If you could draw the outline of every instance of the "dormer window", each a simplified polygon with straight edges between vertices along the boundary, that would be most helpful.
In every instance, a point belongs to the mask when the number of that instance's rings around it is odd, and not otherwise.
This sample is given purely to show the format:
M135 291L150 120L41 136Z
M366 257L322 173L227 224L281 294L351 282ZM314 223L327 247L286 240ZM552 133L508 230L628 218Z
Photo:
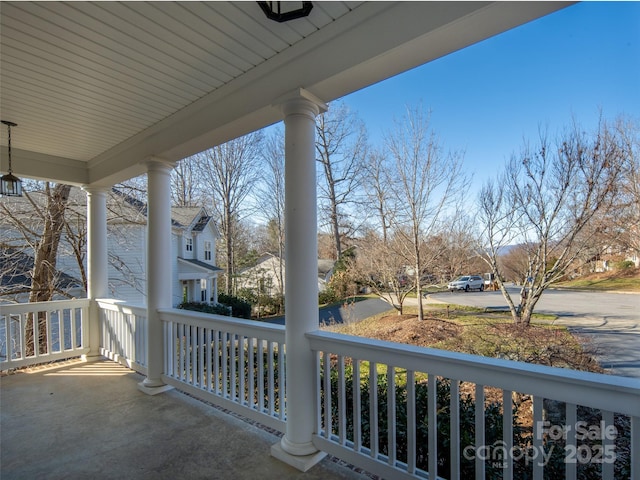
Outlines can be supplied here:
M186 238L185 246L185 250L188 252L192 252L193 250L193 239L191 238Z
M206 261L210 261L212 257L212 243L209 241L205 241L204 244L204 258Z

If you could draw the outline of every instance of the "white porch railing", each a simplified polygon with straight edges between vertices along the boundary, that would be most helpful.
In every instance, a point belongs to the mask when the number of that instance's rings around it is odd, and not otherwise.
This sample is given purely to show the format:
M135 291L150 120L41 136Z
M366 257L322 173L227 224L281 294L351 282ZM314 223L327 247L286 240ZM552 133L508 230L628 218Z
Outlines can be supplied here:
M317 448L389 479L402 478L534 478L603 478L640 478L640 380L568 370L442 351L323 332L315 332L307 335L317 356L317 425L314 443Z
M280 432L285 432L285 365L284 350L285 332L282 326L176 309L159 310L161 319L164 323L165 352L164 381L199 398L206 400L257 421Z
M461 354L318 331L306 335L316 356L317 391L314 412L316 422L315 447L387 479L422 478L476 479L493 478L565 478L640 479L640 380L575 371ZM174 309L159 310L164 327L165 359L163 382L283 432L286 424L285 353L285 331L282 326ZM0 368L4 370L87 354L89 300L72 300L34 304L2 305L0 312ZM99 300L101 353L145 373L147 354L147 326L146 309L108 300ZM40 339L35 352L27 353L29 335Z
M100 353L106 357L127 366L132 369L144 374L147 374L147 338L147 309L143 307L130 305L120 301L108 299L101 299L96 301L99 307L100 325Z
M8 304L0 306L0 370L6 370L81 356L89 352L88 337L89 300L83 299L21 304Z

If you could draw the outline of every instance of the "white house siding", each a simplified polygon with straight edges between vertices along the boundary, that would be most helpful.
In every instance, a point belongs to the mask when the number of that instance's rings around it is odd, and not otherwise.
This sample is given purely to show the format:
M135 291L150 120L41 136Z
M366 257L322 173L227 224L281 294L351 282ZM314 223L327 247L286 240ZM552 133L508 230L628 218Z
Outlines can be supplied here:
M140 206L136 202L128 201L125 195L112 195L108 200L107 246L109 259L108 276L109 296L137 305L146 305L146 277L147 233L146 219ZM172 273L172 305L177 305L182 302L182 283L178 277L178 257L199 260L213 266L215 265L217 232L215 224L211 218L205 226L200 222L202 215L207 216L206 210L198 207L182 208L172 208L173 227L171 241L171 251L166 260L171 263ZM56 268L81 283L82 277L75 255L63 232L59 246ZM0 238L8 244L22 237L11 223L0 217ZM74 186L70 195L75 199L73 206L80 211L79 218L86 214L86 194ZM19 212L28 221L32 207L25 198L17 197L10 200L16 203L14 210ZM213 296L213 284L211 276L216 274L203 270L202 278L207 279L207 298ZM190 279L191 296L200 300L200 280ZM193 238L193 250L189 253L185 249L183 235ZM210 260L205 259L204 242L211 242L212 255ZM86 292L81 288L75 288L67 293L79 297L86 297ZM45 200L36 194L32 195L44 205ZM17 301L27 301L27 295L17 298ZM35 221L34 228L41 228L41 224ZM197 226L201 231L194 232L190 231ZM83 265L86 272L86 253ZM25 250L26 254L32 256L33 252ZM22 246L21 242L15 246Z
M109 290L112 297L131 303L142 305L146 305L146 252L147 248L146 227L138 225L132 226L120 226L108 228L109 276Z
M79 267L75 256L73 253L72 249L68 243L64 233L61 237L60 243L58 249L56 261L56 269L80 281L82 280ZM24 252L31 256L32 256L34 252Z
M109 256L109 263L108 282L110 296L131 303L142 305L146 303L145 293L146 289L145 277L146 263L146 230L144 226L136 225L117 224L107 226L107 240ZM77 261L63 234L58 252L57 261L57 269L81 281L81 276ZM86 256L83 263L86 272Z
M215 261L215 251L216 239L214 235L208 227L205 230L194 235L194 254L195 254L192 258L214 265ZM210 242L212 255L211 259L205 259L205 242ZM189 256L184 258L190 258Z
M244 269L239 273L238 284L239 288L245 288L256 291L258 290L259 282L263 281L271 286L270 291L264 293L275 295L281 291L279 277L279 260L275 257L270 255L255 266Z
M178 252L182 250L183 244L183 237L174 233L171 239L171 265L173 281L172 284L172 305L176 306L182 302L182 283L178 278L177 271L178 273Z

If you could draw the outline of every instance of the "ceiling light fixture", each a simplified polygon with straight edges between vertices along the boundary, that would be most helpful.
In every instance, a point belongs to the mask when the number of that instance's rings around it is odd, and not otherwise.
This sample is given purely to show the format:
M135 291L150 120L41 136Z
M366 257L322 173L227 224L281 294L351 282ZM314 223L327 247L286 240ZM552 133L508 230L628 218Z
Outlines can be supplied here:
M313 8L313 5L311 1L294 2L289 1L285 2L275 1L259 1L257 2L267 17L270 19L280 23L308 16ZM283 12L283 4L285 4L285 8Z
M1 123L7 125L8 133L8 174L1 177L0 180L0 196L14 196L18 197L22 196L22 184L21 180L12 174L12 166L11 137L11 126L17 126L17 124L6 120L1 120Z

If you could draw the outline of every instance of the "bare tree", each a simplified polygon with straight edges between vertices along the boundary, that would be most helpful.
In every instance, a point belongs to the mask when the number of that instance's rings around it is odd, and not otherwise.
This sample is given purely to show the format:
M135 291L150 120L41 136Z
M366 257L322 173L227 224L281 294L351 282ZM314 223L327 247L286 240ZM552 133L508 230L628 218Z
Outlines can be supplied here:
M34 267L29 302L50 301L54 296L57 272L56 268L58 247L65 228L65 214L71 185L57 184L52 185L47 182L44 188L47 203L42 211L34 202L34 207L44 223L40 238L36 245L34 259Z
M2 273L3 279L2 294L5 298L16 295L29 293L30 301L50 301L55 293L65 293L57 281L60 275L56 267L58 250L63 234L70 228L65 217L69 198L70 185L66 185L37 182L29 182L31 192L25 189L23 198L3 198L0 206L3 216L2 240L3 254ZM72 246L73 251L78 253L78 258L83 258L81 255L82 245ZM81 238L83 233L79 231L75 238ZM73 223L82 223L83 219L79 221L71 219Z
M401 245L403 239L396 235L391 235L385 240L376 230L368 230L360 241L360 247L356 253L356 260L351 265L352 271L351 273L358 283L364 286L395 308L399 315L403 314L405 301L408 295L415 290L415 283L403 274L406 264L406 257L400 253L404 250Z
M114 191L132 200L136 200L142 204L146 204L148 196L147 191L148 181L147 174L143 174L127 180L114 186L112 191Z
M462 155L455 153L445 152L430 124L430 117L419 108L408 109L405 117L386 138L386 144L395 165L392 189L395 201L395 213L394 218L395 230L404 240L398 244L414 273L415 290L418 295L419 321L424 319L421 291L421 277L433 259L424 258L423 240L439 230L441 222L456 209L451 210L460 199L467 180L462 171Z
M190 207L203 205L204 203L200 178L195 163L186 158L178 162L171 175L171 186L172 202L174 206Z
M624 149L627 154L627 160L620 184L619 195L614 215L609 216L615 223L616 238L622 249L638 258L640 254L640 125L637 121L627 120L620 118L616 125L616 129L624 145Z
M474 230L475 226L472 218L468 215L460 214L453 217L445 218L441 223L442 228L435 232L424 241L425 257L430 261L426 262L429 267L428 276L424 279L430 282L441 285L460 275L467 274L481 273L486 270L486 266L476 251L477 240Z
M351 222L347 221L348 217L348 208L356 202L355 196L362 181L363 162L366 154L366 134L364 125L347 107L344 103L334 104L326 113L318 115L316 125L318 162L322 165L322 177L324 181L319 184L319 215L329 226L335 242L335 259L339 258L343 249L340 237L344 234L350 234Z
M277 255L278 261L278 269L277 273L279 289L277 294L284 295L284 263L285 229L284 217L285 211L285 166L284 135L281 129L276 129L266 139L264 151L265 168L260 191L262 211L268 220L267 231L271 246L271 253Z
M394 208L392 204L391 185L392 181L388 161L383 152L379 150L371 150L367 156L365 167L365 174L363 185L365 193L366 207L374 210L376 214L376 226L379 227L382 235L383 244L387 242L391 225L391 221Z
M21 233L22 239L15 238L14 241L22 240L23 244L3 245L3 252L13 252L11 257L2 260L10 260L4 267L15 272L31 263L29 259L33 259L31 270L28 275L30 282L28 288L29 302L42 302L52 300L56 292L63 293L59 288L59 272L57 268L58 249L66 226L65 217L71 186L63 184L52 184L45 182L39 195L44 196L44 201L37 200L34 195L26 192L27 206L31 211L31 215L23 215L4 199L0 206L6 219L12 224L12 231ZM42 353L46 350L46 316L42 314L28 315L26 330L26 355L33 355L37 348ZM6 295L19 293L8 284L9 291L2 292ZM26 281L16 286L21 290L26 290ZM39 337L35 338L35 332L39 332ZM34 328L37 322L38 328Z
M519 156L512 156L499 180L486 183L481 192L479 218L484 228L482 251L508 304L515 323L525 326L529 325L533 311L544 290L561 277L578 255L593 240L586 228L598 212L605 212L613 206L628 153L627 149L618 132L602 122L591 136L581 131L576 124L562 135L556 145L550 144L545 135L541 135L540 143L535 149L525 145ZM504 275L499 260L500 252L506 245L518 243L527 262L522 281L521 297L517 306L503 283Z
M239 227L239 222L248 210L247 200L254 188L259 177L258 163L263 137L261 132L254 132L205 151L192 157L198 164L199 172L205 187L212 197L212 208L216 214L225 246L223 253L226 266L226 282L225 290L227 294L231 294L233 290L233 280L236 269L234 254L234 234Z

